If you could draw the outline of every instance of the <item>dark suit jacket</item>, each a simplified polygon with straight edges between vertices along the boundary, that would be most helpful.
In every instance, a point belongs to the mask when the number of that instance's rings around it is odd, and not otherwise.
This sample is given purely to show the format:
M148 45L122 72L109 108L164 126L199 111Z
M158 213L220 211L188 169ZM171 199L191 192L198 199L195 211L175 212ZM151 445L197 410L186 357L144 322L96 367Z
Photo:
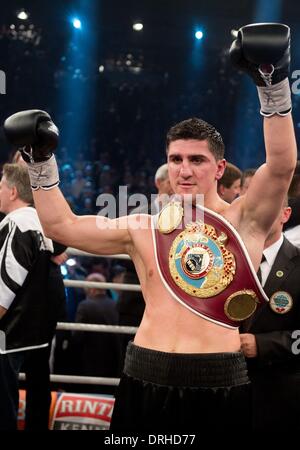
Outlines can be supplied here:
M78 371L80 375L93 376L115 377L119 375L120 357L120 339L118 334L98 332L85 332L77 331L73 333L76 356L80 366ZM76 323L104 324L109 325L118 325L118 314L115 302L110 298L106 296L101 296L94 298L88 298L84 300L79 304L76 315Z
M253 385L254 415L255 427L261 430L267 426L281 426L285 429L295 425L299 428L300 406L300 355L293 354L292 346L295 341L292 337L293 330L300 330L300 251L285 238L277 255L265 285L264 289L269 298L277 291L284 291L290 294L293 300L293 308L285 314L279 314L273 311L268 304L263 305L252 317L244 322L240 328L240 333L250 333L255 334L258 352L258 357L247 359L250 379ZM275 275L279 271L283 272L282 278Z

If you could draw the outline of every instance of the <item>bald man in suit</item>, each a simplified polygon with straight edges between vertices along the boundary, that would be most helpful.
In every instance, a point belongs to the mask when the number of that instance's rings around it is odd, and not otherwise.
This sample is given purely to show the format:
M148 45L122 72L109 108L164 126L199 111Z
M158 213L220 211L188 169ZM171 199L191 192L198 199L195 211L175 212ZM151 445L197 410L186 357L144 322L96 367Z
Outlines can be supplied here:
M168 170L168 164L165 163L158 168L155 174L155 178L154 179L157 190L157 195L155 196L151 195L151 202L144 204L142 204L131 211L131 214L149 214L154 215L158 213L170 200L170 196L174 194L174 193L170 185Z

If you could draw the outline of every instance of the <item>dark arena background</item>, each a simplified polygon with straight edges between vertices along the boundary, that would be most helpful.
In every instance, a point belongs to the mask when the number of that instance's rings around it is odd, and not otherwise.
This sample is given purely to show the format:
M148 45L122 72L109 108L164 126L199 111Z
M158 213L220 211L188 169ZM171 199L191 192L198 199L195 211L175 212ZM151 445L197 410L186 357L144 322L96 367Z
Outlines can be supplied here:
M255 88L248 79L232 69L228 60L228 49L233 38L232 33L244 24L253 22L278 21L290 24L292 36L292 60L291 73L294 78L293 108L297 135L300 127L298 82L300 63L299 3L292 0L245 0L222 2L218 0L204 1L157 0L57 1L14 1L1 1L0 40L1 69L6 75L6 94L1 96L0 113L1 121L11 113L22 109L39 108L50 112L61 130L60 159L71 157L73 162L80 159L95 161L116 169L117 184L124 184L129 176L128 164L134 174L137 169L150 176L159 163L164 161L164 135L169 126L181 119L192 116L202 117L213 124L221 133L225 142L227 159L241 168L255 167L263 161L264 154L258 104ZM27 20L18 19L16 13L24 8L29 15ZM9 151L5 143L1 141L1 159L4 160ZM134 22L142 22L142 31L133 31ZM76 18L81 21L81 28L74 28L71 21ZM195 31L203 31L202 39L195 39Z

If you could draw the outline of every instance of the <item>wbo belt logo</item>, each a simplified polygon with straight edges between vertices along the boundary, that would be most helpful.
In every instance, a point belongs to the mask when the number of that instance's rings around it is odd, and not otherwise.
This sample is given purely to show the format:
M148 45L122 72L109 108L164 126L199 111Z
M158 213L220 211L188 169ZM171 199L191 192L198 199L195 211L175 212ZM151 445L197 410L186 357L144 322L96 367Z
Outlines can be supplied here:
M6 94L6 75L4 71L0 70L0 93L1 95Z
M225 246L229 237L223 232L218 236L214 227L199 221L188 223L185 228L174 240L170 248L169 257L169 267L171 275L175 283L185 292L193 296L201 298L207 298L212 297L223 291L232 281L235 274L236 265L234 256Z

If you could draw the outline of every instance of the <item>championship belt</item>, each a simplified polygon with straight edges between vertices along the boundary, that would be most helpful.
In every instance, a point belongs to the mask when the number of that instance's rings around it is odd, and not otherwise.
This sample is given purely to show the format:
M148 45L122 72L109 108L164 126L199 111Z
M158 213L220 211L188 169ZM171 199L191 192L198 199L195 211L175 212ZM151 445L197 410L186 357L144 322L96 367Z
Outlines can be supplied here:
M190 222L186 223L184 211L180 202L171 202L156 216L152 216L153 237L157 266L162 281L174 299L193 312L210 321L229 328L237 328L242 321L250 317L259 305L269 300L260 284L245 246L238 233L228 221L218 214L201 206L192 207ZM197 220L196 216L200 211L202 220Z

